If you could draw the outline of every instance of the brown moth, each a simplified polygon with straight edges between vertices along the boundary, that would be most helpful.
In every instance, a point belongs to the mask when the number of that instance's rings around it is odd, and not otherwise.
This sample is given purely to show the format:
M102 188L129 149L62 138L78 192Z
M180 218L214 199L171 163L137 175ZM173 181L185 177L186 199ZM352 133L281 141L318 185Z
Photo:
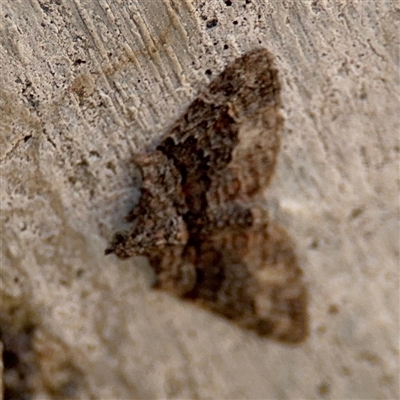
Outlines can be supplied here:
M273 65L270 53L264 49L256 49L235 60L194 100L185 113L171 128L155 148L137 156L134 161L141 168L143 179L140 201L127 217L133 225L128 233L117 234L112 245L105 253L113 253L122 258L140 255L148 256L156 275L155 287L192 301L225 317L231 321L262 336L293 343L302 341L308 333L307 298L301 271L289 237L284 230L269 220L267 213L254 205L271 180L280 146L279 132L282 127L280 88L277 69Z

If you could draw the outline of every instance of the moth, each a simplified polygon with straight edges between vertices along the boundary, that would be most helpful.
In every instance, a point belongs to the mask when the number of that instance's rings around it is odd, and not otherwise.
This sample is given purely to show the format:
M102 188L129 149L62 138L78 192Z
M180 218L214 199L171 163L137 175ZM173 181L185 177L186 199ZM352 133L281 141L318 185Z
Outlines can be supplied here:
M196 303L261 336L289 343L300 342L306 338L308 330L307 297L302 275L291 240L285 230L269 219L267 212L256 204L272 178L280 146L279 134L283 124L281 112L280 81L270 53L263 47L249 52L234 61L199 95L159 142L143 153L135 156L135 162L142 172L142 183L140 200L127 217L131 224L130 232L118 233L106 253L114 253L121 258L143 255L148 257L156 276L155 287Z

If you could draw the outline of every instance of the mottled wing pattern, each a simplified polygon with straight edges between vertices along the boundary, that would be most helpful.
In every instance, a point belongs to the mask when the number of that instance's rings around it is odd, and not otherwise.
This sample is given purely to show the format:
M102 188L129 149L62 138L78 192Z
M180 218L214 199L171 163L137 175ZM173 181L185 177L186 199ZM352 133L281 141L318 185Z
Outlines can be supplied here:
M279 110L281 106L280 85L277 71L273 65L269 52L264 49L257 49L245 55L226 68L190 106L184 115L171 129L158 147L175 165L181 171L183 178L183 185L189 198L189 204L195 212L200 206L198 199L207 192L208 207L226 200L224 193L231 199L238 196L253 195L266 187L272 175L279 149L279 138L278 133L282 126L283 120Z
M139 202L126 218L133 224L129 233L120 233L116 234L110 247L106 250L106 254L114 252L119 258L126 258L137 255L147 255L156 248L161 251L167 246L172 245L187 244L188 234L187 226L183 219L183 215L188 211L181 185L181 176L171 160L159 151L155 151L149 154L136 155L135 163L142 169L143 180Z
M279 134L283 121L280 111L280 83L270 55L264 48L246 54L227 67L189 107L186 112L173 126L154 151L137 156L135 161L142 171L143 183L140 201L127 218L133 223L129 233L117 236L109 251L120 257L147 255L156 274L155 287L192 301L217 313L245 328L281 341L297 343L307 336L307 300L301 272L290 239L283 229L270 222L266 213L252 206L255 198L268 184L273 174L279 147Z
M302 272L296 259L290 239L282 229L272 224L256 225L249 229L237 230L226 230L214 236L202 243L201 250L196 261L196 270L200 272L195 288L186 296L234 321L242 327L253 330L261 336L268 336L278 340L290 342L298 342L304 339L307 334L306 292L302 280Z
M258 335L272 338L277 340L294 343L302 341L308 334L307 299L305 287L302 281L302 271L299 266L290 239L283 229L273 224L262 224L246 229L225 229L202 241L200 246L172 247L161 253L153 252L149 259L155 267L157 279L154 287L169 291L215 312L245 328L255 331Z

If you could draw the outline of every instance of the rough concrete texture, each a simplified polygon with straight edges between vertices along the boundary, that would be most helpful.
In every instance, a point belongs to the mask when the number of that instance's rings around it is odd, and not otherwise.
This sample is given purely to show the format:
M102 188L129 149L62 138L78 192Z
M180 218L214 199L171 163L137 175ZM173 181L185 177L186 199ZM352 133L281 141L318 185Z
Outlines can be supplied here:
M228 0L36 1L2 0L0 10L0 84L1 243L1 327L4 348L4 379L15 383L16 372L38 366L24 381L25 393L37 399L65 398L142 399L186 398L195 399L269 399L273 398L392 399L399 397L399 271L399 30L400 10L398 1L300 1ZM266 196L265 205L294 238L310 295L311 336L303 346L290 347L258 338L198 308L150 289L153 276L145 259L120 260L103 254L114 232L124 225L124 216L138 198L140 176L131 162L132 154L158 138L227 62L256 47L267 47L274 55L282 82L285 124L276 174Z

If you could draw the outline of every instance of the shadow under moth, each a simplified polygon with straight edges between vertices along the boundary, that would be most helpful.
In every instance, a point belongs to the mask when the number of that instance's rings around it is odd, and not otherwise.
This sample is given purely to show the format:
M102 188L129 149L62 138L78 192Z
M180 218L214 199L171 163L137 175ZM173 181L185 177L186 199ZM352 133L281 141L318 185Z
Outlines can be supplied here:
M261 336L289 343L300 342L307 337L308 327L306 290L302 280L302 274L290 238L281 227L269 219L267 211L254 204L271 181L280 145L279 133L283 124L281 113L280 82L269 51L263 49L256 49L235 60L195 99L184 114L171 128L158 144L144 153L136 156L134 161L142 171L141 198L127 218L132 224L129 232L115 235L113 242L105 254L114 253L121 258L143 255L148 257L156 276L155 288L165 290L181 298L190 300Z

